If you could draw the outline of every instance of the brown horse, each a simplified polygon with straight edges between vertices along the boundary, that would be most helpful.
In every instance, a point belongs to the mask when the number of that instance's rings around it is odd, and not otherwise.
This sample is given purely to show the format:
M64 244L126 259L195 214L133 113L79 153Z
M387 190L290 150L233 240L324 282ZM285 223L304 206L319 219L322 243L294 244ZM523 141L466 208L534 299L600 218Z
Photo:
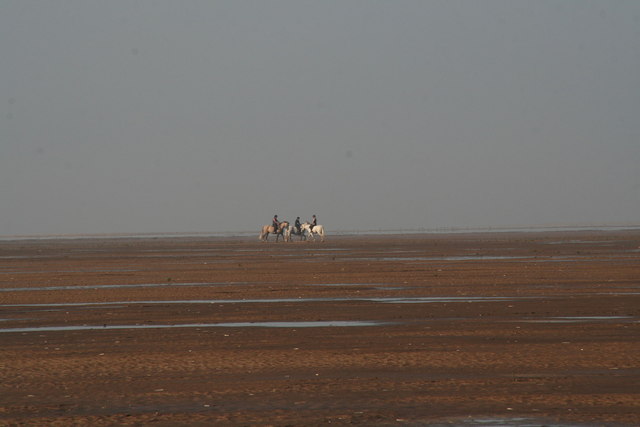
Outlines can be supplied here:
M273 225L267 225L263 226L261 232L259 236L259 240L264 241L268 241L268 236L270 233L276 235L276 243L281 235L285 241L284 231L288 229L289 225L287 221L280 222L278 230L274 229Z

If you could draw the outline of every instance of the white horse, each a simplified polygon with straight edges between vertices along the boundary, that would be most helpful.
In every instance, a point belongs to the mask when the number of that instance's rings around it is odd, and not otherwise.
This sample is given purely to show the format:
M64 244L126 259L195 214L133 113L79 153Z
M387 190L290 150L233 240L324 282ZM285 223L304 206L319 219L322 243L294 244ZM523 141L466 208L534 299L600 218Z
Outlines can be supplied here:
M263 226L261 232L259 236L259 240L264 241L268 241L268 235L271 233L276 235L276 243L281 235L286 242L285 234L284 236L285 230L289 229L289 223L286 221L281 221L278 230L274 229L273 225L267 225Z
M315 240L315 238L314 233L319 235L321 237L321 241L324 242L325 231L322 225L318 225L311 227L311 223L306 222L301 225L301 228L302 232L307 231L312 239Z
M294 226L291 225L290 224L284 232L284 238L286 242L290 241L292 233L294 235L299 235L301 241L305 239L306 239L306 237L302 228L301 226L300 233L297 232Z

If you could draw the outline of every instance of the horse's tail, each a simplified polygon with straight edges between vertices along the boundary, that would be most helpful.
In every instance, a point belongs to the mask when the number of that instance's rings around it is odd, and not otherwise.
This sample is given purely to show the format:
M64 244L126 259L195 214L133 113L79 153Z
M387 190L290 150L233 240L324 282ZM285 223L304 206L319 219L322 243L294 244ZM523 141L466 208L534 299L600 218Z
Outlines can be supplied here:
M264 241L265 239L265 237L268 233L268 229L269 228L263 227L259 235L259 240Z

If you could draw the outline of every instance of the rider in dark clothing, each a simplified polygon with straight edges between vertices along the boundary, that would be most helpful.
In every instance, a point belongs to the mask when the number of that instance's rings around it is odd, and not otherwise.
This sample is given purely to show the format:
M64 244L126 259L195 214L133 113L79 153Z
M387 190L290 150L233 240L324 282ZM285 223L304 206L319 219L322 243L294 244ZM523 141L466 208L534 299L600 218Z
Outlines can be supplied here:
M316 215L312 215L311 227L313 229L317 224L317 220Z
M297 234L301 234L301 228L300 217L297 217L295 221L295 229L297 230Z
M272 225L274 229L274 232L277 232L279 228L279 224L278 217L279 216L275 215L272 221Z

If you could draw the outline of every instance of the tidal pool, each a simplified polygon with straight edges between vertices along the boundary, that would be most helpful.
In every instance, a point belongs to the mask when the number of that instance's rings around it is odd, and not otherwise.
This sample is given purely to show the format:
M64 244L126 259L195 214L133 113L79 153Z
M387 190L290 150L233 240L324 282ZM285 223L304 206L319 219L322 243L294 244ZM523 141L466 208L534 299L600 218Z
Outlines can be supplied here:
M87 330L143 329L184 328L245 328L250 327L273 328L305 328L328 327L354 327L377 326L388 324L391 322L365 321L302 321L298 322L292 321L285 321L281 322L243 322L209 323L185 324L163 324L127 325L81 325L59 326L25 327L27 328L6 328L0 329L0 333L6 333L17 332L21 333L32 332L82 331Z
M349 260L366 261L462 261L485 260L518 260L529 259L532 257L514 256L493 256L471 255L469 256L459 256L437 257L423 257L419 256L413 257L388 257L384 256L376 257L348 258Z
M630 316L562 316L558 317L553 317L541 319L533 319L521 320L521 322L534 323L573 323L596 322L600 321L621 320L631 320L636 318Z
M165 282L167 283L143 284L123 284L101 285L90 285L68 286L31 287L9 288L0 288L0 292L32 291L70 290L89 290L119 288L132 288L165 287L192 286L194 287L201 286L218 286L231 285L246 284L244 283L235 282L227 283L183 283Z
M85 269L81 270L33 270L35 271L27 270L18 270L4 271L0 271L0 274L35 274L68 273L105 273L128 272L135 272L141 270L131 269L110 269L106 270L98 269Z
M92 306L100 305L109 306L115 305L156 304L232 304L255 303L293 303L358 301L384 303L446 303L459 302L463 303L480 302L496 302L522 300L540 298L538 297L470 297L466 296L464 297L360 297L294 298L254 299L230 299L208 300L154 300L132 301L88 302L62 303L35 303L1 304L0 307L59 307Z
M490 417L482 418L470 417L465 420L455 420L442 423L428 424L432 427L463 427L470 426L503 427L501 426L510 427L587 427L593 425L591 424L568 423L556 422L551 420L525 417Z

